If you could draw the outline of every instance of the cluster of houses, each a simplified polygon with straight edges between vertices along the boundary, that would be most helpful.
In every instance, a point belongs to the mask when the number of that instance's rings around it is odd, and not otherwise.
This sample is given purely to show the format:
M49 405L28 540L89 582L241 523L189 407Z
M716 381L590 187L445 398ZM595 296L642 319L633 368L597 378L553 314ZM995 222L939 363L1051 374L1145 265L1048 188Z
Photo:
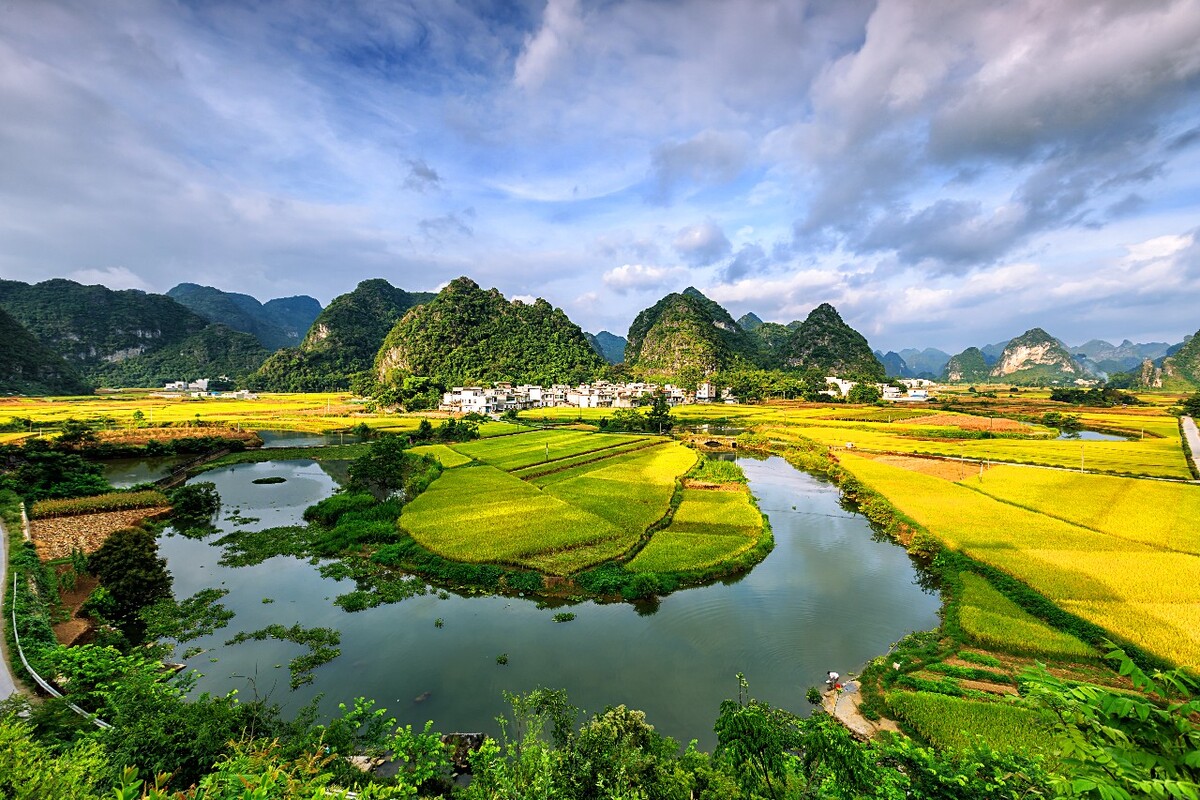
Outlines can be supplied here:
M493 387L455 387L444 393L439 408L444 411L489 415L547 407L605 408L626 409L635 407L642 398L662 392L670 406L693 403L713 403L736 404L740 401L729 387L722 389L710 382L701 383L694 393L672 384L634 383L614 383L599 381L572 386L561 384L549 386L498 383ZM923 402L929 399L928 389L934 385L931 380L915 379L901 381L907 390L901 390L890 384L878 384L884 400L898 402ZM845 397L857 383L833 377L827 377L828 393L831 397Z
M878 383L874 385L882 392L882 400L892 402L926 402L930 398L928 390L934 386L935 382L925 379L905 379L897 382L906 387L904 391L889 383ZM846 380L831 376L826 378L826 382L829 387L824 393L832 397L846 397L857 382Z
M227 391L210 390L209 385L213 382L205 377L194 381L177 381L167 382L160 392L156 392L155 396L175 398L185 395L197 398L211 397L216 398L250 400L257 399L258 395L247 390Z
M492 388L474 387L454 387L443 395L440 410L467 413L496 414L511 410L516 411L549 407L605 408L626 409L635 407L640 399L662 392L670 406L694 402L715 402L718 395L718 389L711 383L702 384L694 393L672 384L661 385L650 383L614 383L599 381L576 385L556 384L548 387L499 383ZM724 403L737 403L731 391L727 389L719 395Z

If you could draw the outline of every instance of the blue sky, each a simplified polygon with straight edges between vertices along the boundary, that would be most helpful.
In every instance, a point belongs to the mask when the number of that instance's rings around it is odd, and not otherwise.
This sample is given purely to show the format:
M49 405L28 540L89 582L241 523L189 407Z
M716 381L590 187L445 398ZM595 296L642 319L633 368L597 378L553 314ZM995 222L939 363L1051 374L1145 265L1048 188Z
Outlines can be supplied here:
M731 310L786 323L829 301L879 349L936 346L949 351L1003 339L1038 325L1074 345L1091 338L1178 341L1200 324L1200 0L957 2L947 0L791 2L628 0L314 2L16 0L0 7L0 277L29 281L61 277L161 292L184 280L267 298L304 293L326 302L364 278L381 277L409 290L430 290L463 273L512 297L543 296L588 330L624 333L635 314L668 292L695 285Z

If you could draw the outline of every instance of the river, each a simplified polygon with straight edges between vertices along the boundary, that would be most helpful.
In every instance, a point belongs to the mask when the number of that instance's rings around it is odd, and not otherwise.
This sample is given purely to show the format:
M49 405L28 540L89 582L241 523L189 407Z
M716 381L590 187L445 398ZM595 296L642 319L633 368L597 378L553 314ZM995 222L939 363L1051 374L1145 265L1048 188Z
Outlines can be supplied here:
M437 730L498 732L494 717L506 710L501 691L520 692L540 686L566 689L572 702L592 713L617 703L644 710L656 729L685 743L694 737L705 750L715 746L713 727L721 700L737 696L736 672L745 672L753 697L798 713L807 713L806 687L822 683L827 670L853 672L909 632L935 627L940 598L918 586L916 569L903 549L874 535L865 518L842 508L836 487L775 458L739 460L760 507L769 516L776 541L772 554L740 580L677 592L651 608L587 602L570 608L578 618L565 624L552 621L555 611L525 599L431 594L352 614L344 612L331 601L354 586L321 577L310 563L280 556L253 567L229 568L218 565L220 549L206 542L166 534L161 541L180 599L211 585L230 590L223 602L238 614L227 629L196 643L212 649L187 663L204 674L197 691L224 692L237 687L243 697L267 696L291 712L320 693L322 715L359 695L374 698L402 723L422 724L432 718ZM240 465L207 472L197 480L215 481L224 501L220 527L254 528L297 523L304 507L336 490L335 469L305 459ZM297 623L340 630L342 656L314 671L315 684L288 691L287 661L304 651L295 645L273 641L223 645L236 631ZM284 484L252 484L254 478L285 477Z

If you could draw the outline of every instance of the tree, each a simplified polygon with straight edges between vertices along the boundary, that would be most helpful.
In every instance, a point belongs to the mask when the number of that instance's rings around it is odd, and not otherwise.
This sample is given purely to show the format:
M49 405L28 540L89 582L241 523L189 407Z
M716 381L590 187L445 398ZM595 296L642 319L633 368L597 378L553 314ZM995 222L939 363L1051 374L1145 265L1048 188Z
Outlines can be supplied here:
M739 695L737 700L722 701L715 729L718 736L718 743L714 756L728 761L734 767L744 792L751 797L762 787L770 797L780 796L786 785L788 751L798 747L801 741L799 720L793 715L760 702L750 697L747 681L742 673L738 673Z
M848 403L869 404L877 402L882 399L882 394L878 387L871 383L859 382L854 385L849 391L847 397Z
M30 439L20 448L0 447L0 489L10 489L23 497L28 502L44 499L88 496L112 491L112 487L103 476L103 469L100 465L87 461L77 454L57 451L42 439Z
M1147 675L1124 652L1107 643L1112 649L1106 657L1119 662L1119 673L1129 677L1139 696L1096 686L1071 684L1051 674L1042 666L1023 675L1034 706L1051 711L1060 737L1062 770L1053 780L1058 796L1118 800L1138 798L1194 798L1200 796L1200 691L1200 681L1181 669Z
M670 414L670 407L665 393L660 390L654 394L654 399L650 410L646 416L646 427L648 431L665 433L670 431L673 426L673 420Z
M114 532L88 560L88 570L96 576L111 598L114 621L132 642L140 641L144 632L144 624L139 615L141 609L171 595L172 580L166 566L166 560L158 556L158 545L154 534L138 528L126 528Z
M421 492L440 471L436 461L405 451L405 438L392 434L384 434L372 443L367 454L355 460L349 468L351 490L366 491L386 497L402 492L407 500Z
M1183 414L1192 417L1200 417L1200 390L1186 398L1182 403Z

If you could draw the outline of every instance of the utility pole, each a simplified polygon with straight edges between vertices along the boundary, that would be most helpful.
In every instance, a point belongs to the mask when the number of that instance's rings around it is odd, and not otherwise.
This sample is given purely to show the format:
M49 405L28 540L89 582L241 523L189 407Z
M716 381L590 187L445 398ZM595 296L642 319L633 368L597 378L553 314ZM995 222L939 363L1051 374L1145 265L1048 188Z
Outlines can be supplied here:
M1084 471L1084 446L1081 442L1081 455L1080 472L1083 473Z

